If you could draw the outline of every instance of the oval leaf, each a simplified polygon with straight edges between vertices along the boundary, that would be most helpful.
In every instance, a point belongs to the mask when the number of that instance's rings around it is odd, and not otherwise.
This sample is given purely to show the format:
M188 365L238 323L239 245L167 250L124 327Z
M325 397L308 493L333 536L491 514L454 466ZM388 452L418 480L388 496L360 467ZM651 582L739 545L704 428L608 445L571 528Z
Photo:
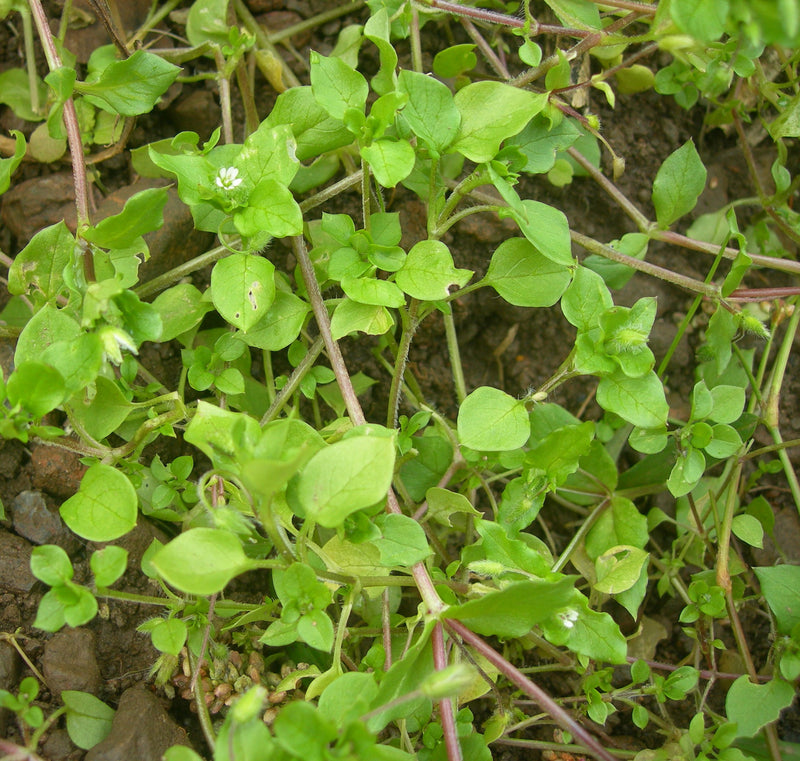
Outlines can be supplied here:
M69 528L75 533L85 539L92 541L111 541L120 537L132 530L136 524L138 502L136 492L132 484L123 473L108 465L102 464L93 464L84 474L78 493L63 503L60 509L61 516Z
M245 332L255 325L264 316L274 300L275 293L274 278L274 265L262 257L245 254L234 254L217 262L212 270L211 281L212 300L216 309L227 322Z
M523 402L512 397L501 390L490 387L481 387L472 392L464 401L459 409L457 425L459 438L463 445L472 449L484 451L507 451L517 449L525 444L530 435L530 425L527 411Z
M167 583L184 592L199 595L210 595L220 592L230 580L250 567L250 563L244 553L240 539L233 533L222 529L199 527L184 532L156 552L151 561L152 565Z

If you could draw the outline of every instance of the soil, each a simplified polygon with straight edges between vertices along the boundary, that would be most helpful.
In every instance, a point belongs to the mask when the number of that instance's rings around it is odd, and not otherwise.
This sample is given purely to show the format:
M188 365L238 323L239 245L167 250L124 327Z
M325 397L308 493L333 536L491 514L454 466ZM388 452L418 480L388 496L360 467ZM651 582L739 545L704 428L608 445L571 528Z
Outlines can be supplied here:
M141 605L111 601L103 605L99 616L81 630L92 635L78 647L83 663L77 674L68 668L76 650L32 626L45 587L31 576L27 562L34 544L59 543L72 556L78 583L90 578L87 559L95 546L79 542L61 526L57 507L76 490L84 467L74 456L52 447L8 441L0 445L0 494L7 516L0 524L0 637L13 635L26 657L25 663L0 639L0 687L13 689L34 665L48 678L38 700L47 715L59 705L59 689L88 689L116 708L123 694L135 687L144 685L202 754L206 749L186 701L154 688L149 673L158 656L137 626L158 612ZM691 137L709 169L709 185L695 213L716 209L732 198L753 195L735 138L719 130L704 132L702 108L684 111L670 99L649 93L619 97L614 111L594 93L589 108L600 116L607 140L628 165L617 185L651 217L649 189L661 161ZM537 310L512 307L486 288L456 301L454 307L467 388L492 384L518 396L547 379L569 352L575 333L557 309ZM36 229L68 216L73 199L68 164L62 160L49 165L24 163L3 203L0 249L14 256ZM519 189L522 197L538 199L562 209L573 227L598 240L610 241L634 230L633 224L589 178L578 178L561 190L541 178L526 178ZM190 128L208 134L219 121L216 88L202 82L173 89L164 108L138 120L129 145L131 149ZM429 400L450 416L456 409L442 322L437 312L420 325L409 360ZM658 298L658 318L650 341L658 362L665 353L694 297L655 279L636 276L614 299L627 306L645 294ZM483 275L496 244L514 232L509 223L482 215L468 218L446 240L459 266ZM669 380L669 400L676 416L686 416L695 356L705 325L702 314L676 351ZM99 181L93 190L100 215L114 212L129 194L135 177L127 152L98 165ZM296 38L282 52L301 81L307 81L306 61L310 49L330 52L343 25L366 21L365 10ZM209 246L204 238L188 242L180 205L168 216L164 243L158 245L155 265L163 271ZM324 0L249 0L251 10L274 29L311 16L330 7ZM676 624L679 609L653 598L647 613L664 628L656 658L677 664L692 648ZM800 524L786 489L778 477L767 484L766 494L780 522L784 553L800 563ZM781 404L781 431L786 439L800 438L800 362L795 353L790 359ZM711 260L704 255L653 244L647 258L702 280ZM388 197L389 211L400 211L407 246L424 236L421 203L408 191L400 189ZM591 382L577 381L557 391L551 399L588 418L599 418ZM179 345L144 349L142 360L156 376L168 382L180 371ZM20 64L21 40L16 22L0 26L0 72ZM143 521L123 542L132 555L128 568L135 568L152 537L166 538L162 528ZM344 345L350 370L383 377L367 341ZM47 742L42 755L52 761L85 757L58 729ZM80 37L70 38L81 61L103 39L97 23ZM651 741L617 718L606 727L618 745L634 734L634 748ZM562 546L569 540L569 527L555 508L542 513L552 534ZM380 422L385 410L386 388L377 387L365 398L367 417ZM149 580L130 571L116 587L127 592L153 593ZM268 113L277 95L257 73L257 95L261 117ZM755 616L745 618L750 642L766 642L765 621ZM774 273L753 272L750 286L788 285L788 279ZM0 127L31 130L6 107L0 107ZM537 758L528 750L497 746L496 759ZM19 739L15 723L0 715L0 737ZM781 728L785 739L797 741L797 719L788 716ZM151 2L129 3L131 29ZM459 23L450 21L444 30L457 41L468 41ZM425 37L434 53L439 27L430 24ZM291 259L289 248L276 241L274 257ZM0 360L7 374L13 348L5 345ZM163 459L171 459L184 451L177 439ZM549 686L559 695L569 694L569 683ZM771 158L757 146L756 154L767 168ZM50 18L59 18L57 3L49 3ZM209 273L199 272L195 281L201 288ZM87 688L76 683L94 673ZM148 758L140 748L129 758ZM116 757L94 753L93 759ZM492 74L482 61L479 70ZM145 461L157 453L147 449ZM797 463L798 449L789 452Z

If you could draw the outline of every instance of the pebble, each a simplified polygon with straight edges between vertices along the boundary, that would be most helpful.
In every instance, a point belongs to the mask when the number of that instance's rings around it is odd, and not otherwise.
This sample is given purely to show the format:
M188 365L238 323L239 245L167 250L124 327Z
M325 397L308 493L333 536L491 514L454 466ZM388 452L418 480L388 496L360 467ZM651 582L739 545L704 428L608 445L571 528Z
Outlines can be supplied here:
M30 562L32 547L28 541L23 538L0 529L0 589L28 593L37 581L30 570Z
M42 492L34 490L26 490L17 495L11 505L15 532L36 545L56 544L62 547L70 555L79 548L79 543L77 539L65 526L58 512L49 509Z
M84 761L160 761L166 750L175 745L183 745L191 747L185 731L174 722L155 695L140 686L134 686L125 691L121 697L110 734L106 738L87 753Z
M37 445L32 447L31 458L31 467L33 471L33 483L34 487L52 495L66 499L72 496L77 492L86 467L80 463L80 457L77 453L46 445Z
M21 660L17 652L12 645L6 642L0 642L0 689L4 689L13 692L16 688L20 673ZM0 736L5 736L6 725L10 717L10 710L0 708Z
M95 636L90 630L82 628L64 630L54 635L45 646L42 662L43 672L49 689L54 696L59 696L62 690L76 690L95 694L99 693L102 683L100 669L97 661L95 647Z

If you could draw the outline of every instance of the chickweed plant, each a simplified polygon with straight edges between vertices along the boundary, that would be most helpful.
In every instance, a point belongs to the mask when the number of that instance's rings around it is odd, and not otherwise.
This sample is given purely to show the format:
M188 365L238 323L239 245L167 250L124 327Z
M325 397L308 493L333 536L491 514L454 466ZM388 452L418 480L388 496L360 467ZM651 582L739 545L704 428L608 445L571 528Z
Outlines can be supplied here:
M91 584L73 581L73 559L56 545L34 548L31 570L47 587L34 626L49 632L90 622L103 599L134 600L153 609L140 628L162 654L152 671L162 687L185 666L211 758L233 759L485 760L505 746L613 760L797 758L798 748L779 741L775 721L793 699L800 670L800 568L789 563L757 568L749 551L773 531L773 506L753 491L762 475L780 479L800 509L800 490L781 431L778 402L797 329L796 286L748 288L799 274L800 227L788 154L800 131L800 4L795 0L555 0L475 6L442 0L371 0L338 5L278 35L257 26L242 0L154 0L148 22L129 36L108 18L116 44L96 49L85 66L76 66L39 0L1 0L0 14L21 29L28 54L23 67L0 73L1 97L39 136L29 144L19 130L3 140L0 191L8 190L23 159L52 160L67 149L75 176L77 228L61 222L41 230L14 257L2 252L10 295L0 331L16 342L13 370L0 383L2 435L73 450L89 465L78 491L59 508L67 527L84 540L106 544L90 555ZM588 90L625 114L637 92L655 91L677 112L702 104L706 126L737 136L755 191L684 224L705 186L708 172L692 140L676 147L651 180L652 219L615 184L634 157L615 154L595 114L578 104ZM535 388L466 387L452 304L480 288L536 317L556 305L576 334L554 375ZM198 229L216 235L216 247L145 282L138 275L149 250L143 236L162 226L167 187L138 192L114 217L91 219L86 156L109 144L127 155L136 174L171 181ZM177 81L196 81L200 74L217 82L223 120L208 141L191 131L129 150L130 127ZM596 240L570 224L562 210L521 192L534 175L558 197L580 181L611 197L631 230L616 240ZM237 649L289 667L279 685L254 679L213 716L199 672ZM418 326L433 315L444 323L454 399L429 399L408 357ZM511 220L515 226L476 275L444 241L471 214ZM695 298L659 364L647 343L658 305L646 289L657 278ZM680 663L658 661L644 604L676 600L689 655ZM301 82L274 49L280 40L348 14L329 54L311 50ZM684 413L671 412L664 386L677 343L699 323L702 340ZM171 538L151 545L136 569L116 541L146 520L157 521ZM146 342L169 344L183 361L179 379L160 378L138 355ZM424 235L407 248L392 194L422 204ZM0 699L33 728L41 725L30 680ZM594 396L586 410L552 402L554 390L578 383ZM371 378L345 361L355 343L371 351L383 376ZM148 49L149 35L168 15L179 40L170 50ZM775 153L768 186L753 157L754 128ZM603 727L614 714L645 750L621 749ZM114 591L125 571L152 579L152 596ZM254 78L264 76L280 95L265 115L253 98ZM246 602L227 588L244 573L270 591ZM756 654L741 621L744 609L770 627ZM165 463L148 449L159 437L178 437L182 455ZM643 295L630 306L616 305L614 293L635 275ZM373 383L384 408L368 420L359 399ZM647 261L654 242L675 252L672 269ZM571 536L559 545L548 528L568 514ZM167 761L198 761L199 752L175 746ZM702 280L681 272L682 251L690 251ZM42 47L49 72L41 79L32 53ZM551 685L567 680L573 694L554 697ZM231 114L235 97L244 104L242 125ZM773 444L754 443L759 427Z

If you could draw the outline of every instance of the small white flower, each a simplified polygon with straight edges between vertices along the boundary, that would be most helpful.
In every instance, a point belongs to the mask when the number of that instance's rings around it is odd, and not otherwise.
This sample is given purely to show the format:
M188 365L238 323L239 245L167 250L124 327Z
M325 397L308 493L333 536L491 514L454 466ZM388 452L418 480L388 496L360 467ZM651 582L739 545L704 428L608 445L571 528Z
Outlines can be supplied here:
M230 190L236 188L242 183L242 179L238 177L238 169L235 167L224 167L219 169L219 171L215 179L216 186L224 190Z
M557 614L557 617L562 623L565 628L572 629L579 616L578 611L570 608Z

